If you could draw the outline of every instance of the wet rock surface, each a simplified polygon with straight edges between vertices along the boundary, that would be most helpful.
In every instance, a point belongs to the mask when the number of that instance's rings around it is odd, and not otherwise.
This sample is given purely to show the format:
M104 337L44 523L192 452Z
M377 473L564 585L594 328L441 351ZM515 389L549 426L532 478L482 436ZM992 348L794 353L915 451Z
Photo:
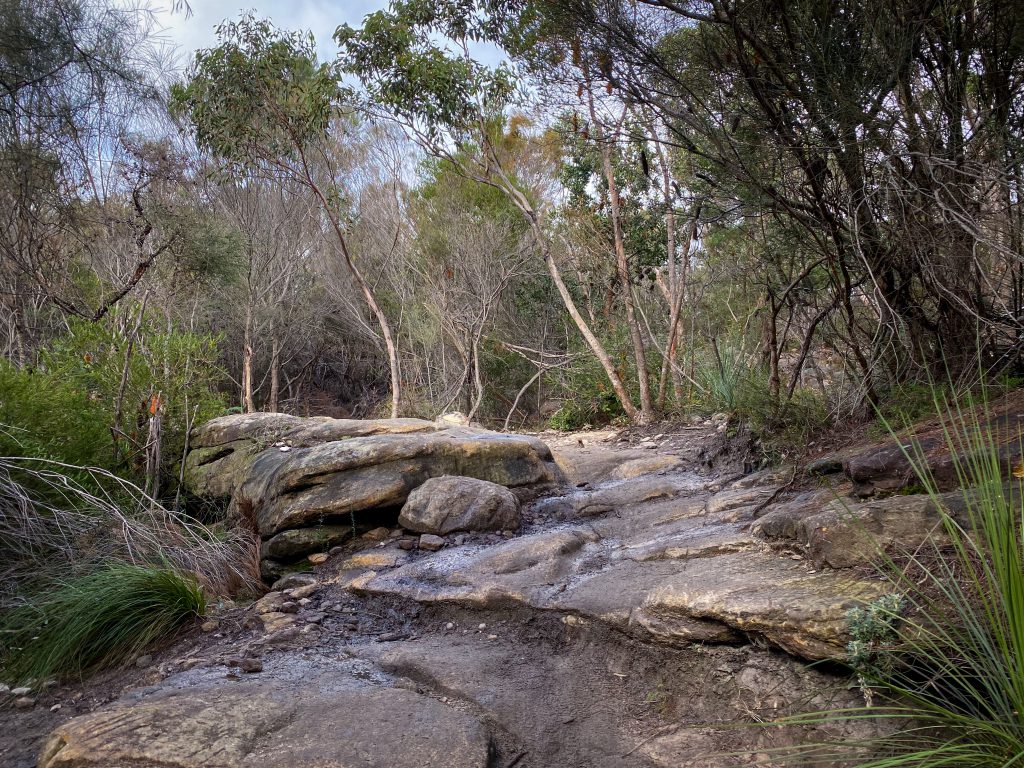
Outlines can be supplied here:
M831 567L844 542L813 543L836 499L836 490L792 488L793 469L752 474L706 472L696 430L680 431L676 451L667 437L652 450L623 446L616 435L550 437L551 453L525 438L526 466L565 478L559 488L521 506L520 529L418 535L389 524L343 540L312 573L287 575L255 603L215 611L211 631L195 630L143 668L132 666L109 678L102 696L88 686L44 693L33 710L16 710L0 696L0 716L8 733L31 721L34 741L17 747L0 735L0 763L18 768L115 765L130 768L212 766L440 766L608 768L750 765L751 755L728 754L820 739L861 737L870 725L836 722L820 728L736 728L794 712L855 705L860 696L834 667L806 663L843 658L848 608L885 593L886 583L865 570ZM904 508L879 514L880 528L899 540L928 510L908 495ZM289 462L304 452L302 431L292 431L293 450L269 455L288 471L274 477L313 477ZM417 439L439 435L436 425L401 425ZM241 440L239 425L228 424L217 437ZM707 440L719 440L721 424L707 426ZM317 423L315 434L341 427Z

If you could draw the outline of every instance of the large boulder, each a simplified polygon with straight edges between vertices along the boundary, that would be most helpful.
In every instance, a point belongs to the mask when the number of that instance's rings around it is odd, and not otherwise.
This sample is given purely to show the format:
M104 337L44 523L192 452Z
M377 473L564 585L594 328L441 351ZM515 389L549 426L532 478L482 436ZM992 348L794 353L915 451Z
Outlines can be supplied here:
M516 496L504 486L484 480L466 477L444 476L427 480L410 494L397 521L402 527L419 533L445 535L457 531L484 531L517 530L520 525L520 503Z
M236 486L232 502L236 516L252 521L262 536L270 536L284 530L347 519L350 514L370 510L399 509L412 491L430 478L451 475L473 477L513 488L550 485L557 479L557 471L544 444L532 438L456 429L431 433L352 438L289 451L266 450L254 458L242 480Z
M493 520L475 526L514 528L519 501L506 488L528 498L561 481L561 475L546 445L535 438L500 434L484 430L411 419L363 421L319 418L307 419L281 414L251 414L216 418L198 430L186 461L186 479L191 490L201 496L228 499L229 524L254 531L263 539L261 568L270 581L286 572L286 564L312 552L324 551L347 538L347 532L366 523L392 523L412 492L431 478L461 476L503 487L491 490L489 498L503 501L493 508L480 497L475 508L466 489L452 502L464 506L463 513L478 516L488 513ZM456 514L446 526L465 525ZM446 504L439 498L434 508Z
M254 457L264 451L273 448L285 452L298 448L357 437L434 432L440 428L432 422L418 419L390 419L372 420L336 419L325 417L302 417L278 413L233 414L214 419L197 428L191 438L185 469L186 482L194 493L204 497L228 499L245 475Z

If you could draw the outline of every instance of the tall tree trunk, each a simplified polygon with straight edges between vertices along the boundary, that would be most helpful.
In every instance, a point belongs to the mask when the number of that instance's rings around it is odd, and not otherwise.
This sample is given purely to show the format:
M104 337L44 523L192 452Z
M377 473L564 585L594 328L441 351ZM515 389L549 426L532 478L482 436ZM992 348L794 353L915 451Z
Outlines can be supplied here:
M633 291L625 248L621 217L621 201L612 163L611 145L597 117L592 92L588 83L588 101L592 124L592 135L598 144L608 191L612 223L617 275L626 315L626 321L632 344L640 392L641 407L638 421L645 423L653 421L654 411L647 366L645 345L635 311Z

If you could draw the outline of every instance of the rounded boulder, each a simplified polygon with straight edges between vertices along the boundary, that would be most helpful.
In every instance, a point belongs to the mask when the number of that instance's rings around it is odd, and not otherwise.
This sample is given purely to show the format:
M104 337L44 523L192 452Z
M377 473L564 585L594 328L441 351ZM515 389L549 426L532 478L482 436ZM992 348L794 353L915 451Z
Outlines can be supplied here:
M399 516L399 524L406 529L420 533L443 535L458 531L493 531L518 529L520 524L520 503L516 496L505 487L491 482L467 477L443 476L427 480L410 494Z

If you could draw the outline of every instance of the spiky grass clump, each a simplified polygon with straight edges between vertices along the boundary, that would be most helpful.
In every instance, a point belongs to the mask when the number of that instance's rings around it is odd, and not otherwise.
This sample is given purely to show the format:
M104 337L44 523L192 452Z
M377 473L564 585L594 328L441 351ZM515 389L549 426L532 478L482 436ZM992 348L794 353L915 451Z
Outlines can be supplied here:
M1024 766L1024 489L1021 482L1024 466L1008 467L1005 446L990 425L996 424L983 394L980 404L968 396L955 402L936 392L936 406L943 419L946 442L954 461L960 487L965 489L963 509L954 513L946 509L920 448L906 450L921 484L941 511L941 533L919 550L884 559L881 566L900 598L872 605L875 623L890 627L895 636L886 645L886 663L866 663L858 669L862 682L872 687L879 705L846 710L789 717L788 724L818 725L837 718L873 722L886 735L860 742L831 745L827 758L819 746L813 749L813 761L834 765L856 764L861 768L1006 768ZM811 749L791 753L788 763L808 762Z
M169 567L141 565L112 561L85 575L56 582L23 605L8 612L0 626L0 660L3 677L9 682L38 682L80 674L88 669L117 663L130 658L191 620L205 612L205 597L194 577Z

